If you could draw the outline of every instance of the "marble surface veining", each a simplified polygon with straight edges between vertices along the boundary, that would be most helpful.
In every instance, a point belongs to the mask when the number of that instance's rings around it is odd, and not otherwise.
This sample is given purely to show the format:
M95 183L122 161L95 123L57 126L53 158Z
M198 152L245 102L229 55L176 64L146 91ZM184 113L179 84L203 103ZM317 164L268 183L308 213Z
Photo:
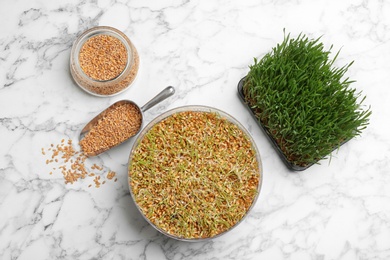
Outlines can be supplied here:
M390 259L390 106L390 2L377 0L316 1L304 0L182 1L66 0L60 1L38 0L1 0L0 6L0 259L266 259L344 259ZM94 182L89 178L65 185L62 174L45 163L46 158L40 150L65 139L77 140L81 127L98 112L117 100L130 99L142 105L169 84L176 88L176 95L144 113L146 123L166 110L185 105L208 105L223 110L237 118L252 134L261 153L264 171L263 184L259 199L249 216L237 227L227 234L208 242L186 243L168 238L154 230L140 215L130 197L127 182L127 161L132 141L89 160L89 164L103 165L102 177L110 170L117 172L117 181L108 181L99 188L88 186ZM284 28L294 36L302 32L313 38L320 37L327 47L333 44L334 50L341 49L337 65L355 61L348 74L357 89L367 96L365 102L373 111L369 126L361 136L350 141L333 154L331 162L325 160L303 172L291 172L285 167L264 135L239 100L237 94L237 83L247 72L254 57L261 57L282 40ZM98 98L85 93L74 84L69 73L69 59L72 43L82 31L98 25L113 26L123 31L135 44L140 54L141 66L137 80L127 92L111 98Z

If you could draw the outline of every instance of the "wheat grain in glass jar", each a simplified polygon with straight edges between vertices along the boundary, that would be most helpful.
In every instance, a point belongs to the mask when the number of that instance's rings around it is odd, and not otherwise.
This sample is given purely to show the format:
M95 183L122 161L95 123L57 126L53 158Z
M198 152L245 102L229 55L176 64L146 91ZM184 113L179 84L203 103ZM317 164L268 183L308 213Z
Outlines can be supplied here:
M217 109L201 106L188 106L171 110L161 115L148 124L141 132L135 142L130 154L128 174L130 193L141 213L150 224L163 234L176 239L186 241L199 241L217 237L225 233L238 225L248 213L253 206L259 194L262 180L262 168L260 155L252 138L245 128L229 115Z
M70 71L73 78L77 85L84 90L89 93L96 96L112 96L120 93L129 88L134 81L137 75L139 66L139 56L135 47L128 37L122 32L114 28L105 26L100 26L89 29L80 35L75 42L72 48L70 60Z

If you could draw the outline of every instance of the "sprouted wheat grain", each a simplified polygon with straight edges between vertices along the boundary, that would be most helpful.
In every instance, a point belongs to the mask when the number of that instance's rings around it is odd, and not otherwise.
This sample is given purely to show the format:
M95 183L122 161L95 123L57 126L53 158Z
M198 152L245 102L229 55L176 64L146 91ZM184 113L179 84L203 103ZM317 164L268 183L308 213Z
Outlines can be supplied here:
M249 139L244 132L234 124L214 113L189 111L175 114L159 122L148 131L132 153L132 159L129 166L129 183L137 204L148 219L160 229L174 236L188 239L213 237L229 229L241 220L252 204L257 193L260 179L259 163L256 159L256 153Z

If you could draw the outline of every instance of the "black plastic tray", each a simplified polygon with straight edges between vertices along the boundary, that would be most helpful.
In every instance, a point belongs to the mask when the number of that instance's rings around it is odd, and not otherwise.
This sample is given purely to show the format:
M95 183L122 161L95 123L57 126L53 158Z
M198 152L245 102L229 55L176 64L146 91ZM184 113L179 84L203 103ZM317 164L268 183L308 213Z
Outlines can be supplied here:
M238 86L238 94L242 102L249 111L250 113L263 131L265 133L269 140L273 145L277 152L278 152L279 156L288 168L295 171L302 171L308 168L314 164L314 163L308 165L303 167L294 164L290 161L288 160L286 156L283 152L278 144L269 131L256 117L254 112L250 107L246 101L243 93L243 89L244 81L246 77L244 77L239 81Z

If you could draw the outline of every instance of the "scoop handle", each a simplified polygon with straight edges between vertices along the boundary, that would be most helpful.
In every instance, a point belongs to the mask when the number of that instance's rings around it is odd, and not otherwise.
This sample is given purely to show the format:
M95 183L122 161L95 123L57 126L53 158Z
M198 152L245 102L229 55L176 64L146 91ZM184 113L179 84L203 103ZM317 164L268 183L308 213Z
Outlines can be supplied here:
M169 86L163 90L148 102L141 108L141 111L144 112L167 98L171 96L175 93L175 89L171 86Z

